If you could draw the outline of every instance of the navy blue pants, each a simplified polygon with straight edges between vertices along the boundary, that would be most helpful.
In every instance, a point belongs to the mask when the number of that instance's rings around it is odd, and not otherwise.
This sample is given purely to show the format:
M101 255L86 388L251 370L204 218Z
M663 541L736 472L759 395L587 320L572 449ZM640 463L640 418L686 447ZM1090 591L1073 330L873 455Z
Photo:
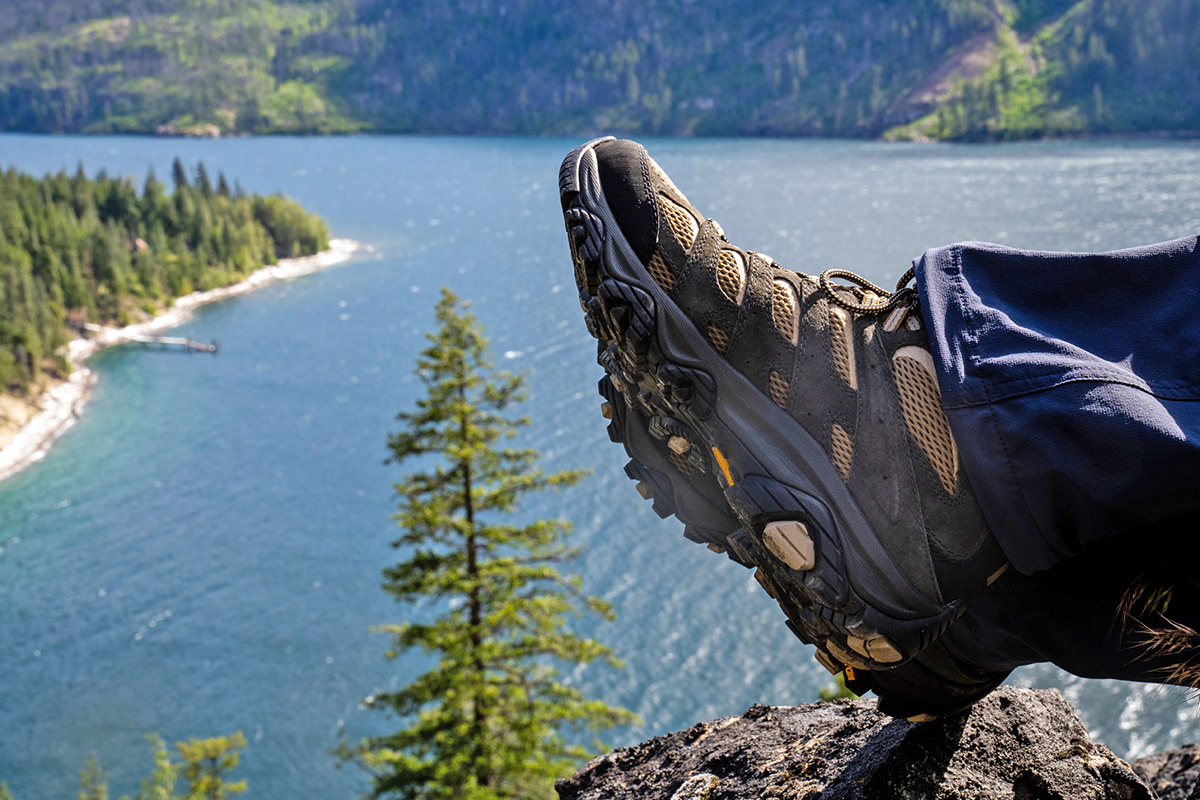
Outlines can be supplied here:
M1200 510L1200 236L1151 246L1102 254L1036 253L971 242L930 250L915 262L918 286L948 417L967 473L987 519L1014 567L1027 574L1048 568L1065 556L1078 555L1088 543L1142 528L1154 521Z
M1171 619L1200 630L1194 543L1200 539L1200 236L1104 254L1039 253L970 242L931 250L913 262L944 403L960 455L985 516L1013 566L948 633L947 643L975 663L998 669L1050 660L1079 675L1178 683L1167 678L1178 657L1129 656L1138 639L1116 612L1129 588L1141 581L1175 588Z

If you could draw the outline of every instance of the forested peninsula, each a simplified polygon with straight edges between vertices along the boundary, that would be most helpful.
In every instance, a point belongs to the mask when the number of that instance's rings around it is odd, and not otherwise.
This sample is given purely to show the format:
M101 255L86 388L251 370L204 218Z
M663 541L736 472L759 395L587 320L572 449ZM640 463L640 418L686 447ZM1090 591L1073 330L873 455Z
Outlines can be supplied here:
M591 3L544 3L531 0L44 0L9 0L0 21L0 131L201 135L371 132L584 135L594 132L669 135L844 136L978 141L1092 134L1200 132L1200 6L1192 0L818 0L764 3L757 0L607 0Z
M248 194L219 173L214 184L201 162L191 175L176 158L170 194L151 170L139 191L132 178L98 174L94 179L86 176L82 166L72 175L62 172L39 179L10 169L0 174L0 394L39 392L47 378L64 378L70 368L64 347L87 322L121 326L151 317L182 295L236 283L257 269L280 258L314 254L330 246L326 223L285 196Z

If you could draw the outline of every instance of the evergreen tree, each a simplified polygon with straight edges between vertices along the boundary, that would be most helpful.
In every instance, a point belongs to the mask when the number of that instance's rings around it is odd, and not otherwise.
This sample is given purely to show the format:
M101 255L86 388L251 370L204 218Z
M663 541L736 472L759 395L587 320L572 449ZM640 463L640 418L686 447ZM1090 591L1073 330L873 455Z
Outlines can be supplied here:
M207 171L202 161L197 164L196 172L195 185L199 190L203 197L208 198L212 196L212 188Z
M179 776L180 768L172 760L169 752L163 739L156 734L152 734L147 737L151 744L155 769L142 783L141 788L135 800L178 800L174 790Z
M246 791L247 781L229 781L230 774L239 764L241 749L248 745L242 732L238 731L234 735L176 742L181 761L174 762L162 738L155 733L148 736L153 751L154 771L141 783L141 788L134 799L124 794L120 800L223 800ZM91 753L80 775L80 790L78 800L109 800L108 778L95 753ZM0 800L14 800L7 785L0 781ZM181 795L174 793L179 776L184 777L187 783L186 792Z
M78 800L108 800L107 776L103 770L94 751L89 757L84 767L80 772L80 785L81 789L78 795Z
M565 630L566 618L590 611L612 617L607 603L581 593L579 579L564 577L554 566L577 554L564 543L569 524L555 519L518 524L507 519L525 493L576 484L580 472L543 473L534 451L502 446L528 420L504 416L524 396L520 377L493 369L480 325L445 288L436 312L439 326L418 360L418 375L427 392L414 411L399 414L403 429L389 437L390 462L418 461L423 470L406 475L395 487L401 499L396 520L404 532L392 545L404 550L406 559L385 571L384 587L399 603L433 600L438 614L430 621L411 621L379 629L393 638L389 658L415 649L436 655L438 664L401 690L368 698L368 706L394 712L406 725L393 734L365 740L351 754L373 773L373 796L425 800L496 800L500 798L552 798L554 778L571 772L589 752L564 738L564 727L596 729L633 721L631 713L590 699L560 679L553 663L586 663L600 658L619 667L608 647Z
M247 781L228 781L228 775L238 766L240 759L239 750L247 746L247 741L243 733L239 731L232 735L202 739L191 739L187 742L177 742L176 746L183 761L179 769L188 784L188 791L182 800L224 800L229 796L246 792ZM163 765L157 764L159 771Z
M175 157L173 161L172 168L173 183L176 194L188 186L188 182L187 173L179 157Z

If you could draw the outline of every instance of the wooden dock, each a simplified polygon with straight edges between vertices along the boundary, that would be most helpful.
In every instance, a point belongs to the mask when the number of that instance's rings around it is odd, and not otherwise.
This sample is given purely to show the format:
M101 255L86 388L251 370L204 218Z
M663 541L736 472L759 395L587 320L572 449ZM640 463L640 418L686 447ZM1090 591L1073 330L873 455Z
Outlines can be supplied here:
M187 338L128 333L121 330L98 325L93 323L85 323L82 327L87 331L147 345L157 345L164 349L171 348L179 348L194 352L206 352L215 353L219 351L216 341L205 343Z

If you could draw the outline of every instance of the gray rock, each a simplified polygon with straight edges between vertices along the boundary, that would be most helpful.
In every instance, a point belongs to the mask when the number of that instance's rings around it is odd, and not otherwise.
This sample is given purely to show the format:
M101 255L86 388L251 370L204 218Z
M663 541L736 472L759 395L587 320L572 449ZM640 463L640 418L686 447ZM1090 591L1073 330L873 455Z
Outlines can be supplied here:
M862 700L773 708L755 705L742 715L705 723L601 756L556 786L561 800L693 799L847 800L851 798L890 800L1101 800L1152 800L1154 795L1130 767L1104 746L1092 742L1071 706L1057 690L1037 691L1004 686L963 714L920 725L878 714L873 701Z
M1200 745L1189 744L1178 750L1149 756L1137 760L1130 766L1151 788L1161 800L1200 800Z

